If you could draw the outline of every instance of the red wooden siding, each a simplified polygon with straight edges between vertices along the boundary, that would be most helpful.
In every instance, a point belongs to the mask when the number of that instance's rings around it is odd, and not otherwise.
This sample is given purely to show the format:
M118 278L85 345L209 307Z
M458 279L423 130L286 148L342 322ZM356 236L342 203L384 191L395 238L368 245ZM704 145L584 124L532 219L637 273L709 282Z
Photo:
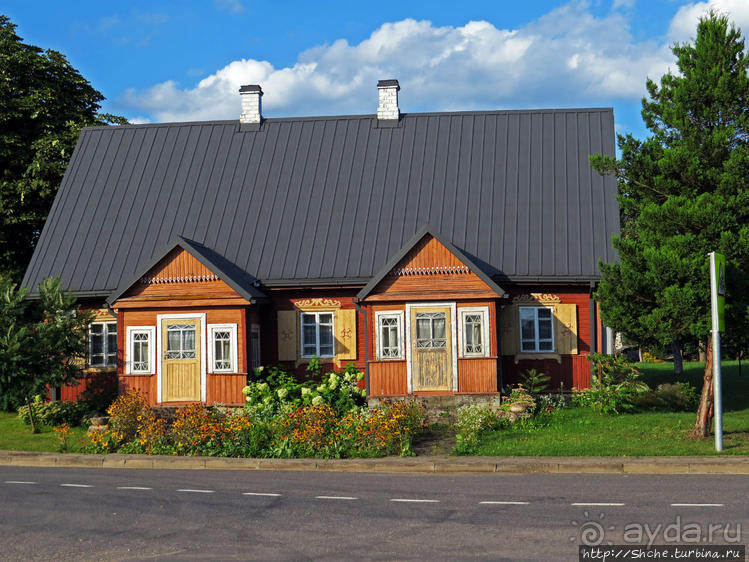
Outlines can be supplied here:
M87 373L76 385L64 386L60 388L59 397L60 401L76 401L81 399L87 388L100 388L108 386L117 387L117 373L113 371L96 371Z
M156 375L119 375L119 394L123 394L129 390L135 390L145 398L152 405L157 405L157 380Z
M567 392L573 388L590 388L590 364L586 355L562 356L560 364L555 359L533 360L520 360L516 365L513 358L508 356L502 356L502 381L504 385L513 385L521 382L521 375L531 368L535 368L539 372L543 372L551 377L549 390L557 390L563 387Z
M497 384L497 358L480 358L462 359L458 358L458 392L463 393L495 393L498 391Z
M405 361L372 361L369 366L370 395L374 397L383 396L395 396L407 394L407 369Z
M243 374L239 375L235 374L209 374L207 377L207 386L206 403L211 404L216 403L236 405L240 405L244 403L244 396L241 391L246 384L247 377Z

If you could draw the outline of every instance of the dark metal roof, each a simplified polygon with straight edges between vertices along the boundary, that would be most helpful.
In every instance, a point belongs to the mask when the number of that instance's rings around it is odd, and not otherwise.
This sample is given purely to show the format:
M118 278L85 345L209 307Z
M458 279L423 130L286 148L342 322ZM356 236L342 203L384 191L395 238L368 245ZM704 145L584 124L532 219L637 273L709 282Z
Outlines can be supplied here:
M267 300L267 296L256 287L257 280L244 271L229 262L212 250L196 242L178 236L155 254L153 259L142 267L129 279L124 282L113 292L109 295L106 302L110 306L154 267L175 248L179 247L189 253L239 294L243 298L250 302L262 301Z
M587 160L590 153L614 154L614 122L612 109L543 110L402 114L398 128L378 128L375 116L266 119L256 132L242 129L237 121L225 121L87 128L83 131L22 284L33 289L47 276L60 275L67 287L80 294L112 292L154 259L166 244L179 235L203 245L265 285L316 284L330 279L362 285L384 266L418 230L428 223L493 277L505 280L578 280L598 278L597 260L614 261L611 237L619 227L615 180L592 171Z
M487 286L499 296L502 297L506 294L487 274L479 264L455 247L430 225L425 225L408 241L404 245L372 278L360 291L357 295L357 298L362 300L366 298L387 275L408 253L425 235L430 235L440 242L444 246L467 267L483 281L487 284Z

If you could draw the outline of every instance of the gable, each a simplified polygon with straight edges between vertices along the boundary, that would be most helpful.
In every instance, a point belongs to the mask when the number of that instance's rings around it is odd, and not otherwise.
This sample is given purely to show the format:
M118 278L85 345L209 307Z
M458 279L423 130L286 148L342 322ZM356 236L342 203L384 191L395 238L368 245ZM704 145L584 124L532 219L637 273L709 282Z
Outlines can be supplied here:
M387 274L375 286L364 299L368 302L386 300L430 300L440 298L496 298L500 295L479 277L473 270L432 234L425 234Z
M118 299L117 303L120 307L123 301L143 300L184 299L220 298L245 300L214 272L181 247L176 247L143 275Z

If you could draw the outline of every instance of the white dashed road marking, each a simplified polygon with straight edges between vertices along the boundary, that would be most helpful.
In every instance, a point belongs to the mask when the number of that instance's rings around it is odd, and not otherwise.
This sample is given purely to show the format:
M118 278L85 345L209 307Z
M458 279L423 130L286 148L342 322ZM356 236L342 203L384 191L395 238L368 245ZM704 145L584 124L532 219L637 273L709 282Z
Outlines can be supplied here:
M282 495L279 493L262 493L250 492L246 492L241 495L252 496L256 496L275 497L279 497Z
M95 486L91 485L83 484L67 483L63 483L65 484L60 484L61 487L65 487L84 488L92 488Z
M576 502L570 504L573 506L581 506L598 507L619 506L623 506L626 504L622 503L608 502L610 503L602 502Z
M27 481L16 481L10 480L12 481L6 481L3 483L8 484L26 484L30 485L33 484L37 484L37 482Z
M214 490L194 489L179 489L176 491L180 492L195 493L212 493L216 492Z
M429 499L414 499L398 498L394 498L389 500L392 502L396 502L415 503L439 503L439 500Z
M491 505L527 505L530 503L526 501L481 501L480 504Z
M676 507L724 507L724 504L720 503L672 503L671 506Z
M129 486L119 486L121 487L117 487L117 489L124 490L151 490L153 489L149 487Z
M337 496L316 496L315 499L337 500L355 500L359 499L357 497Z

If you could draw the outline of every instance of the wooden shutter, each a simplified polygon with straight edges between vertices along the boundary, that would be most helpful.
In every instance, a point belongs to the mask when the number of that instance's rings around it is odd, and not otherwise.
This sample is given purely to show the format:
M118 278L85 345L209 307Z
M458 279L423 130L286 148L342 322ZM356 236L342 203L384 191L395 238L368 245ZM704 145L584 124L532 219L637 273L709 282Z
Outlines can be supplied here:
M355 309L340 309L336 311L335 320L336 355L339 360L355 360L357 355L357 337L356 318L357 314Z
M519 353L519 314L517 305L508 305L501 309L500 314L500 355L514 355Z
M297 357L299 328L297 320L297 314L295 310L287 311L282 310L277 312L278 328L278 361L296 361Z
M554 324L556 349L557 353L562 354L578 354L577 308L575 304L559 304L554 306L554 314L555 320Z

